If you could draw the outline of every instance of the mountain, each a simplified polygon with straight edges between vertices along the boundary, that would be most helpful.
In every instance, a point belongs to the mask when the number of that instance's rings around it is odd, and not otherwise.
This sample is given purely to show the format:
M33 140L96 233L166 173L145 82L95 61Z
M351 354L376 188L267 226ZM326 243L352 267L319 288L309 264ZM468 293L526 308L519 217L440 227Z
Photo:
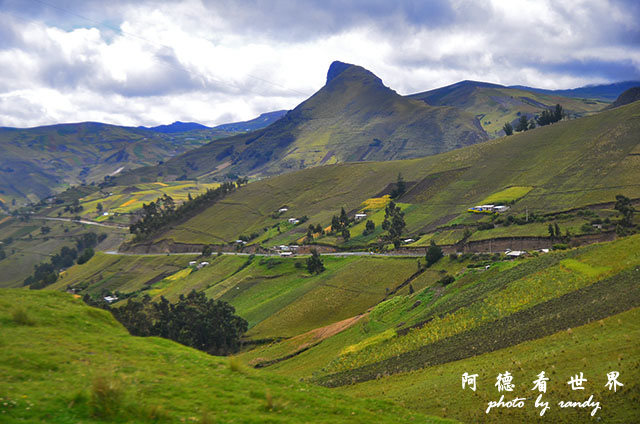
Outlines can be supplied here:
M221 131L212 131L200 135L164 134L151 131L92 122L53 125L24 129L14 128L0 128L0 197L5 200L1 204L13 204L15 199L19 205L27 200L35 202L70 185L103 181L104 176L113 175L137 167L153 165L201 145L217 137L228 134Z
M613 108L625 105L640 100L640 86L636 86L628 89L621 94L609 107Z
M535 116L545 109L553 108L557 104L561 104L570 118L574 118L600 110L608 104L598 100L575 99L552 93L539 93L532 90L522 89L482 82L470 81L463 81L452 85L407 96L410 98L423 101L428 104L436 106L451 106L459 108L472 114L478 119L485 131L494 136L504 135L502 128L507 121L514 124L522 113L530 118Z
M249 133L216 141L165 163L157 168L141 170L128 176L130 181L155 179L159 173L165 176L191 178L198 176L219 176L229 174L259 176L272 175L326 164L361 161L381 161L428 156L484 141L489 138L473 115L457 108L433 106L401 96L383 84L379 78L362 67L334 61L329 70L326 85L308 99L266 128Z
M277 111L269 112L262 114L256 118L248 121L237 122L219 125L213 128L215 129L230 132L245 132L257 130L268 126L282 117L289 111L286 110L281 110Z
M550 90L524 86L519 85L511 86L509 88L521 89L541 93L576 98L595 99L610 102L616 99L624 91L632 87L640 85L640 81L627 81L623 82L618 82L609 84L591 85L570 89Z
M173 123L168 125L161 125L153 127L146 127L142 126L137 128L145 129L157 132L168 134L184 132L198 130L210 129L210 127L205 126L201 124L192 122L185 122L177 121Z

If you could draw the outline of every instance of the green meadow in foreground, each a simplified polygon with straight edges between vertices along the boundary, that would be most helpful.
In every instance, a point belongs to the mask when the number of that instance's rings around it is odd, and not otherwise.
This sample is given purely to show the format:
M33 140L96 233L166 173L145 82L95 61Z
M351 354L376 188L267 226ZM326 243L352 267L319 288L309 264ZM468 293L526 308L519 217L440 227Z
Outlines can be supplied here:
M296 382L288 378L250 369L234 358L214 357L164 339L133 337L105 311L88 307L68 294L50 291L1 290L0 298L0 422L51 423L104 422L234 422L238 423L287 422L368 422L451 422L425 416L380 400L357 400L325 388Z

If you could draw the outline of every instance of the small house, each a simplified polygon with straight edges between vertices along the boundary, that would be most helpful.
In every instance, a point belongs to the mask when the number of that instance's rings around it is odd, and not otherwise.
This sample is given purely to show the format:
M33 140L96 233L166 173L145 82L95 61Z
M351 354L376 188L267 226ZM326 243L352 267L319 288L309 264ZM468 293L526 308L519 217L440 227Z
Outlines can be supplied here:
M199 263L201 264L198 264L197 268L200 269L204 267L209 265L209 262L205 261L201 262Z
M288 208L287 207L283 207L278 210L279 213L283 213L288 211Z
M109 296L111 295L103 297L103 300L108 303L112 303L118 300L119 299L115 296Z
M282 251L284 252L280 252L280 256L283 257L289 257L293 255L293 253L289 251Z
M284 251L289 251L290 249L288 245L280 245L279 247L278 245L278 249Z
M298 224L299 222L299 220L295 218L290 218L289 217L288 222L294 224Z
M367 214L365 213L356 213L355 215L355 219L358 220L359 220L363 219L367 217Z
M499 206L495 206L493 207L493 211L497 213L502 213L506 212L509 208L508 206L501 205Z
M198 261L190 261L189 264L189 266L196 266L197 262Z
M406 243L410 243L415 242L415 239L411 238L406 238L408 239L404 239L403 242Z
M505 256L506 255L508 259L513 259L522 256L526 255L527 252L525 251L516 251L508 250L506 251L505 252Z

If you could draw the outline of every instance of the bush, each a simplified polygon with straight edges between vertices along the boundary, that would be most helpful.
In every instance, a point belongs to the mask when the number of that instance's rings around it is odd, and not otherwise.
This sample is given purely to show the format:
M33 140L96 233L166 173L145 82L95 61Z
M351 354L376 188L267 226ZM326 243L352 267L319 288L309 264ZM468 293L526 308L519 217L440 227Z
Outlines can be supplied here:
M425 256L426 262L426 266L427 268L434 264L438 261L443 257L443 253L441 248L437 246L435 242L431 239L431 243L427 251Z
M444 286L445 286L454 282L455 280L455 278L454 277L450 275L447 275L445 276L439 280L438 279L438 283Z
M569 245L564 243L557 243L559 244L554 244L553 247L554 250L565 250L569 248Z
M35 326L35 321L30 317L25 309L21 307L17 307L19 308L13 310L11 314L14 322L19 325L31 326Z
M104 377L96 377L93 381L91 389L91 396L89 404L93 416L101 418L111 418L116 417L123 408L124 395L124 391L120 383L112 378Z

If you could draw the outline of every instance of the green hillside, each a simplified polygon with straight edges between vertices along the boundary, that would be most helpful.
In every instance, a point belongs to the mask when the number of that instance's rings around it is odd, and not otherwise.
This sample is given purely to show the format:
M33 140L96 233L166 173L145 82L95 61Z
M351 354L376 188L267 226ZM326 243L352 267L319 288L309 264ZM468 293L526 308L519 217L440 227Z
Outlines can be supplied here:
M409 422L450 422L415 413L381 400L358 400L323 388L297 382L291 379L249 369L225 358L214 357L164 339L132 337L108 312L88 307L68 294L46 291L1 290L0 298L0 420L7 423L125 422L293 422Z
M105 176L118 174L127 170L143 166L154 165L171 157L187 151L228 133L213 130L184 134L163 134L151 131L90 122L74 124L64 124L24 129L0 128L0 207L14 207L24 204L26 200L33 202L59 191L70 185L102 181Z
M501 85L470 81L463 81L452 85L425 92L413 94L407 97L414 99L421 100L433 106L451 106L459 108L474 115L487 133L495 136L504 135L502 128L507 121L514 125L522 113L530 118L539 114L542 110L552 108L557 104L561 104L570 118L574 118L602 110L608 103L601 100L597 100L567 97L549 93L542 93L516 88L509 88Z
M330 69L326 85L308 99L267 128L222 140L218 140L173 159L160 166L141 170L122 176L121 182L154 181L158 175L177 177L184 175L189 178L231 174L258 176L279 174L299 169L328 164L370 160L380 161L432 155L487 140L486 134L472 115L455 108L431 106L399 95L384 85L378 77L361 67L335 62Z
M640 103L636 103L578 119L566 121L434 156L402 161L356 163L319 167L287 174L251 183L232 193L195 217L170 229L155 239L175 242L224 244L236 240L239 235L256 233L261 236L253 241L268 247L283 243L298 242L306 233L307 223L295 226L287 223L288 218L308 216L308 223L327 225L343 206L347 211L365 210L364 201L390 192L399 172L407 183L407 191L399 200L404 206L407 236L414 237L445 231L448 226L467 224L476 232L478 222L488 221L490 216L468 214L467 208L501 196L512 202L507 214L522 219L532 214L543 215L614 201L618 193L637 200L640 196L640 186L637 182L640 165L638 133L640 129ZM530 220L528 225L518 226L521 235L545 235L546 222ZM574 215L568 215L561 225L573 227L589 224L588 220L572 222ZM492 230L508 234L514 227L499 226ZM600 210L602 220L616 213ZM276 213L285 204L289 210L280 215ZM362 243L374 242L376 235L372 235ZM361 230L352 230L354 238Z

